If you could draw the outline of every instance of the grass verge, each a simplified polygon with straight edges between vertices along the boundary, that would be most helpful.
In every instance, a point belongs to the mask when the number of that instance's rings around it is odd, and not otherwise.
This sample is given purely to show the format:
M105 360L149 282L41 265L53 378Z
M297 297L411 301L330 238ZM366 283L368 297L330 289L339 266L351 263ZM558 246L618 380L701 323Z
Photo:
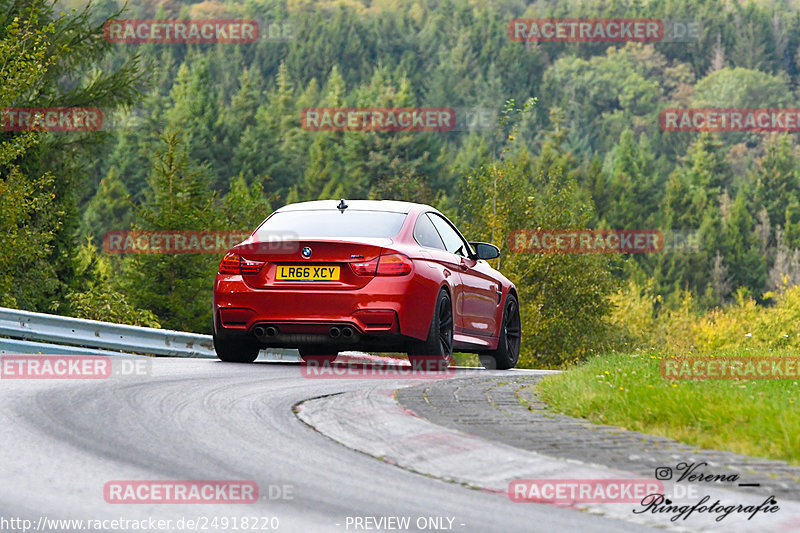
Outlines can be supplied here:
M696 446L785 461L800 466L800 383L790 380L722 380L694 381L661 379L661 353L643 353L601 355L561 374L549 376L541 381L537 389L538 394L554 411L604 424L616 425L631 430L664 436ZM716 357L737 356L760 357L797 357L797 352L766 351L761 352L747 351L716 354Z

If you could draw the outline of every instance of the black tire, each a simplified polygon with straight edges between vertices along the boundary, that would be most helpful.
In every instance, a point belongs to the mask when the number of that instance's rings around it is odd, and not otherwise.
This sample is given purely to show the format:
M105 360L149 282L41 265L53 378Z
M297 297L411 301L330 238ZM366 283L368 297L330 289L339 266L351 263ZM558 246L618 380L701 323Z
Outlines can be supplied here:
M244 338L234 338L222 339L214 334L213 339L214 347L218 358L222 361L240 363L252 363L258 356L261 346L257 341Z
M506 370L514 367L517 363L519 359L521 344L521 322L517 298L513 294L509 294L506 299L500 331L500 336L497 349L479 356L484 367L488 369L493 369Z
M338 355L338 352L329 348L323 347L302 347L298 349L301 357L305 362L328 363L334 362Z
M427 339L412 346L409 352L409 362L416 368L435 370L447 368L451 364L453 356L453 315L451 299L447 291L443 288L438 295Z

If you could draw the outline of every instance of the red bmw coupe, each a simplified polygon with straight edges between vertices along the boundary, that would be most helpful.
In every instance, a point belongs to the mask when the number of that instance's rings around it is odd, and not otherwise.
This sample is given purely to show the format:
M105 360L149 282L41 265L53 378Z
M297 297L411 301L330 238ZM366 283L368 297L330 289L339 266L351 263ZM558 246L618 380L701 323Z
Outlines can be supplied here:
M514 367L519 358L521 337L519 305L516 287L485 261L500 255L497 246L477 242L469 243L446 217L428 205L391 201L333 200L290 204L274 212L245 241L232 248L223 258L215 281L213 303L213 336L217 357L226 362L254 362L261 347L298 348L303 360L333 360L338 352L348 350L407 352L412 365L433 361L449 365L454 351L477 353L486 368L508 369Z

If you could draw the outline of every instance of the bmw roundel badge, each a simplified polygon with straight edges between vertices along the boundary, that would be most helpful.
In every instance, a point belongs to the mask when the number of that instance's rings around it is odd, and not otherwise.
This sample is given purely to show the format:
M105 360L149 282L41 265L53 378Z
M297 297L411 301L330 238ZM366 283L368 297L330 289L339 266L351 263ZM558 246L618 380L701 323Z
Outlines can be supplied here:
M312 249L309 247L304 247L301 252L302 256L307 259L308 258L310 258L312 254Z

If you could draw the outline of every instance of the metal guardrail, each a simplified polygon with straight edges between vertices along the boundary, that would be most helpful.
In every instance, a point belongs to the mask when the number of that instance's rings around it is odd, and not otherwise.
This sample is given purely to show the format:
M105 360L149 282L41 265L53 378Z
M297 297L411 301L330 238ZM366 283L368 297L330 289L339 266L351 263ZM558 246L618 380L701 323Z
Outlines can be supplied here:
M177 331L142 327L38 313L0 307L0 353L16 354L23 353L107 355L140 354L177 357L216 358L211 336ZM280 350L270 349L269 353L261 352L270 359L291 361L300 360L296 350Z
M123 353L119 352L75 346L62 345L58 344L37 342L0 337L0 356L5 355L32 354L55 355L84 355L107 356L117 356L121 355L130 356L140 356L137 354ZM140 357L146 357L144 354Z
M211 336L168 330L141 327L89 320L4 308L0 308L0 336L6 336L18 339L51 342L65 345L130 353L138 353L163 356L186 357L216 357Z

